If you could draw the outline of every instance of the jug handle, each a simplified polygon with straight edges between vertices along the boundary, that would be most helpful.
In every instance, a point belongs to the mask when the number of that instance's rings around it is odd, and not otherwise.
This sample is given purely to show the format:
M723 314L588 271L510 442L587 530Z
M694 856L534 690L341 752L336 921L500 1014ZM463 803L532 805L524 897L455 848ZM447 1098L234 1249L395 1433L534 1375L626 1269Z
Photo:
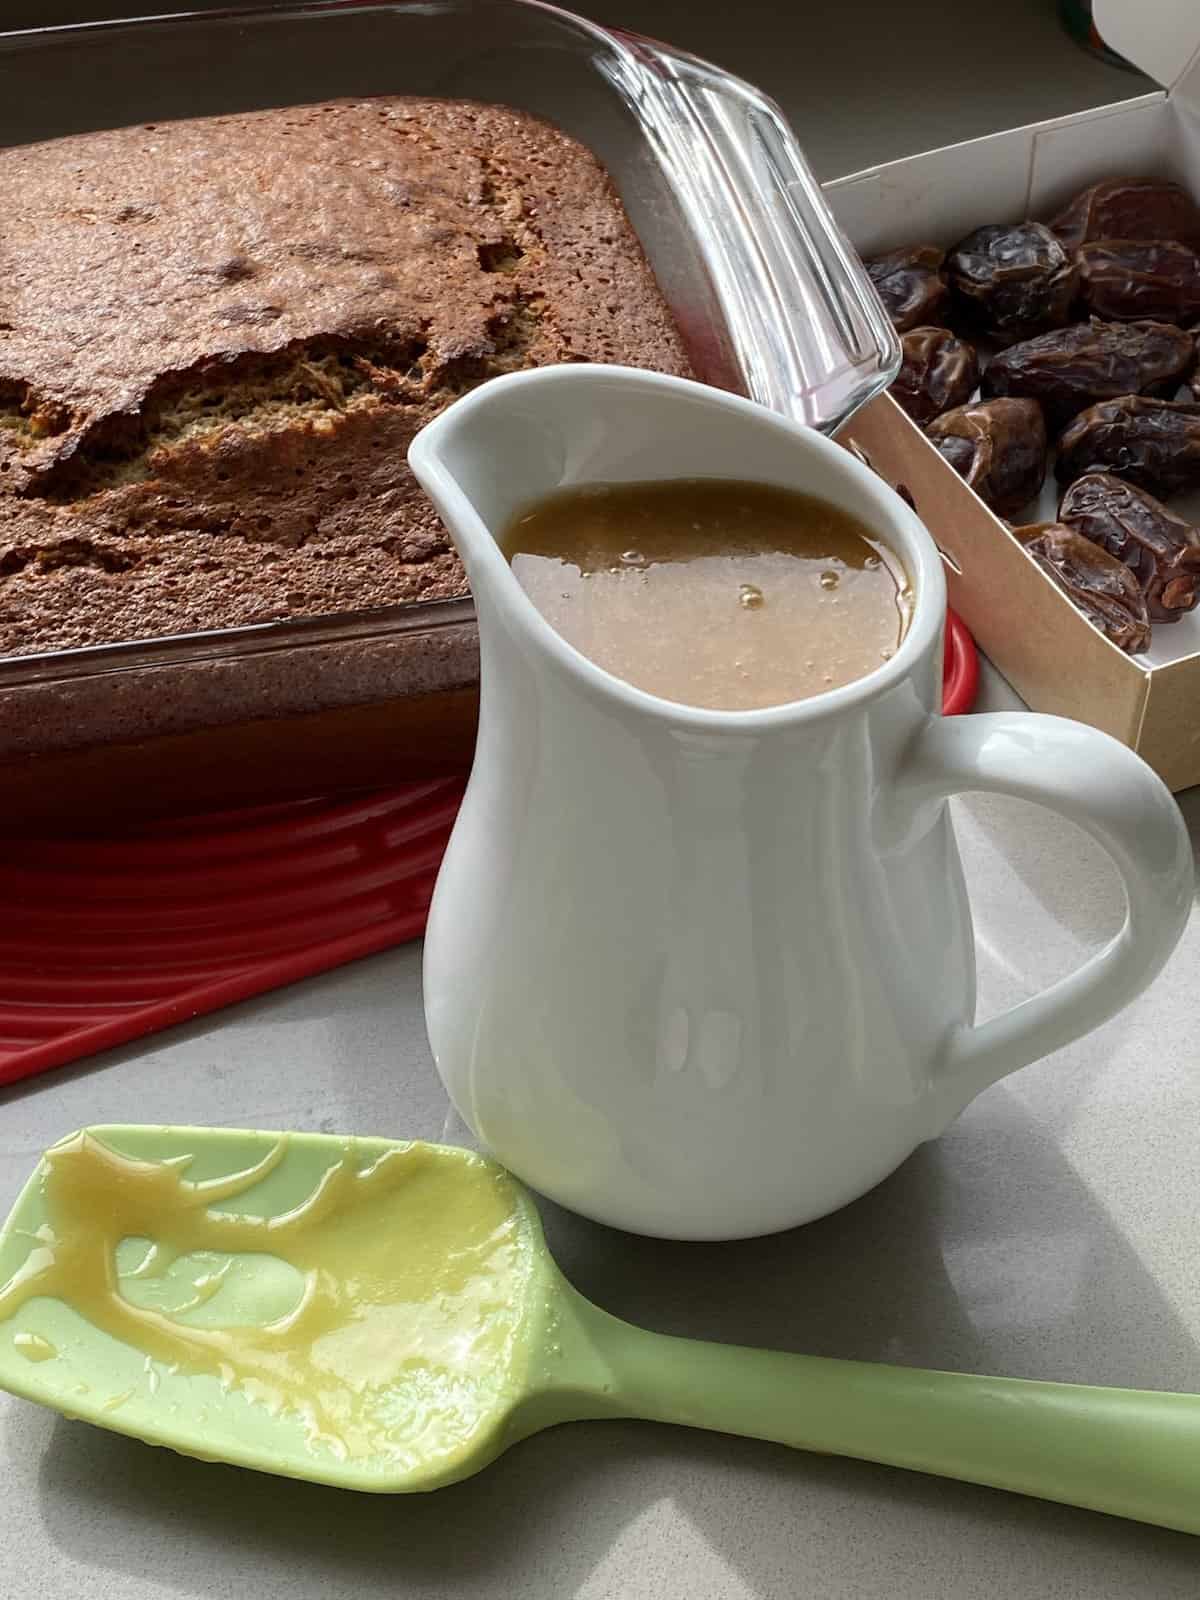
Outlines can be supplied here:
M961 1024L951 1032L931 1085L933 1132L939 1132L982 1090L1000 1078L1090 1032L1133 1000L1160 971L1182 934L1193 899L1193 858L1185 822L1167 787L1138 756L1110 736L1068 719L1025 713L998 713L929 720L904 763L904 778L920 807L969 790L1003 794L1044 805L1080 826L1105 849L1120 873L1126 897L1126 917L1118 934L1073 973L981 1025Z

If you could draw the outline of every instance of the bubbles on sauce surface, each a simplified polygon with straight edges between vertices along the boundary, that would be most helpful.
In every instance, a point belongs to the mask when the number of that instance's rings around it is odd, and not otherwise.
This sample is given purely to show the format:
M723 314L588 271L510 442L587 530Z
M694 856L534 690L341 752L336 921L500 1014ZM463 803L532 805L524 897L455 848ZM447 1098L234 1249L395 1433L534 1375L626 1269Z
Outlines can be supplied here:
M863 522L825 501L773 486L716 479L594 485L553 495L524 511L499 538L519 582L549 623L575 648L612 674L667 700L716 709L753 709L807 698L875 671L902 641L912 610L912 590L899 558Z

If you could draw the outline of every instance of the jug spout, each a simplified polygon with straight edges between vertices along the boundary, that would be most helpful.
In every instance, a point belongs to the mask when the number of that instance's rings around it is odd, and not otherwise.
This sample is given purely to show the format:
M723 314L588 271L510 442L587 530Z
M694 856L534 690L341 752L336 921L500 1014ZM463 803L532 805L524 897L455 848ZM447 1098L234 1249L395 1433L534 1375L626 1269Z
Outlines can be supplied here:
M807 458L802 474L797 471L796 435L812 432L748 400L692 381L632 368L585 364L565 364L497 377L456 402L415 436L408 459L419 483L437 507L464 561L478 599L480 584L487 586L497 536L523 507L554 491L595 482L631 482L693 477L748 479L794 486L836 500L845 500L845 457L839 449ZM930 573L930 583L940 590L941 570Z
M493 380L456 402L417 435L410 447L408 460L417 479L438 510L464 562L476 593L486 577L496 537L522 506L554 491L568 481L568 458L578 409L571 399L579 391L573 375L583 369L566 367L530 371Z
M654 699L616 681L578 656L544 621L520 589L498 540L522 510L554 492L588 485L703 478L744 480L790 487L841 505L869 526L886 529L919 597L906 640L882 677L905 675L901 657L918 655L934 645L944 616L945 590L940 561L919 524L883 481L817 432L743 398L693 381L633 368L586 364L564 364L498 377L457 401L415 436L408 453L413 472L439 512L463 560L475 599L485 661L501 633L607 697L620 696L646 713ZM743 723L795 721L796 703L738 714ZM724 726L726 713L675 706L674 722ZM810 714L859 689L850 686L807 703Z
M699 384L637 369L587 364L566 364L509 375L490 381L454 404L418 434L408 452L413 473L440 511L474 585L485 582L496 536L523 507L557 490L596 481L617 482L691 476L755 476L745 466L752 437L776 430L790 438L792 426L757 406Z

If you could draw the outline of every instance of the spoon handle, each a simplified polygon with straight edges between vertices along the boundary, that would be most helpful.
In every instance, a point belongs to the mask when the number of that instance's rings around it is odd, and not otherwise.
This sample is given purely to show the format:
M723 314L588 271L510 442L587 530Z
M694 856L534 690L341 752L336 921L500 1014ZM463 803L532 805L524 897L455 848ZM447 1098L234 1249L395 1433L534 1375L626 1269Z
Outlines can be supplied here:
M614 1394L627 1415L764 1439L818 1452L858 1458L1009 1490L1193 1533L1200 1532L1200 1396L991 1377L822 1358L689 1341L645 1332L597 1311L602 1324L591 1329L613 1372Z

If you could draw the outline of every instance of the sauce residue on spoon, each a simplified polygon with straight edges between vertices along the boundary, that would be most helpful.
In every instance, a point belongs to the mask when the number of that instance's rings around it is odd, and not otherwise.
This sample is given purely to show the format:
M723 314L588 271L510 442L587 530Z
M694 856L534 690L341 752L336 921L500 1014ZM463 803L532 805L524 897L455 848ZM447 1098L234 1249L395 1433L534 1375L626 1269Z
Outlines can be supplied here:
M289 1141L281 1138L256 1165L227 1177L193 1183L185 1175L190 1158L157 1163L131 1159L83 1132L48 1151L41 1174L44 1215L27 1259L0 1291L0 1322L37 1296L59 1299L95 1327L174 1372L208 1375L273 1414L295 1413L310 1447L330 1449L339 1460L381 1457L390 1468L413 1468L458 1453L491 1424L521 1379L514 1366L533 1239L514 1184L502 1170L480 1157L416 1143L392 1147L365 1166L350 1140L303 1201L278 1215L258 1216L223 1209L267 1178L285 1158ZM208 1325L229 1267L248 1258L284 1260L298 1277L291 1309L261 1324ZM186 1301L167 1312L129 1297L197 1255ZM29 1360L50 1360L57 1352L47 1340L20 1330L9 1337ZM118 1270L118 1252L131 1239L147 1242L141 1261L130 1273Z

